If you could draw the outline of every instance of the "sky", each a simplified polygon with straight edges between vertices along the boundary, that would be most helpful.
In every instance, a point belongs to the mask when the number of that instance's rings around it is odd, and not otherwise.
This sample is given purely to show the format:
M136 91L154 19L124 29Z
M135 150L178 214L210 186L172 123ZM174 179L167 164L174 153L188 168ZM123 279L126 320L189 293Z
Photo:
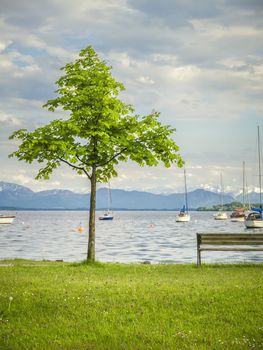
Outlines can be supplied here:
M0 0L0 160L1 164L0 181L12 182L26 186L36 191L58 188L81 192L89 192L89 184L87 179L76 174L65 166L58 168L48 181L36 181L35 177L40 167L39 163L27 164L7 156L19 147L17 141L7 139L13 131L22 128L32 130L60 117L59 113L52 113L41 107L47 100L55 97L56 81L61 74L60 68L77 57L80 50L90 44L112 68L113 76L126 87L120 98L124 101L133 105L137 114L146 115L155 110L160 112L160 121L177 129L173 137L186 164L188 191L198 188L220 190L220 173L222 173L224 192L242 192L242 165L245 161L247 186L251 190L258 190L257 131L259 125L263 140L263 0L110 0ZM168 169L162 166L142 168L133 163L123 163L118 166L118 177L111 180L111 188L145 191L156 193L170 193L182 191L184 186L182 169L173 166Z

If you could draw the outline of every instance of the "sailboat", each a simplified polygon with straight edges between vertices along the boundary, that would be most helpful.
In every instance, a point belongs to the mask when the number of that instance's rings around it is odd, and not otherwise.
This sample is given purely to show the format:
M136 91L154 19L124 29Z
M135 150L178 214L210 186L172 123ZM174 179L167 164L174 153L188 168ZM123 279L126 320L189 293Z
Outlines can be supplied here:
M258 133L258 169L259 173L258 175L259 179L260 199L259 204L260 204L258 208L252 208L252 212L248 214L248 215L245 219L245 224L246 228L263 228L263 219L262 200L262 190L261 171L261 152L260 137L260 133L259 126L257 127Z
M243 160L243 188L242 195L243 201L242 199L243 205L241 208L237 208L232 212L230 216L230 220L233 222L244 222L246 216L245 195L245 163Z
M221 199L221 207L220 211L219 211L214 215L214 219L217 220L226 220L228 218L226 213L223 210L223 188L222 173L220 173L220 183Z
M111 210L112 199L111 196L110 184L108 182L108 209L104 212L102 216L99 217L99 220L113 220L114 216L113 217L113 212Z
M187 193L186 176L186 171L184 167L184 177L185 195L185 203L181 209L179 213L176 217L176 222L189 222L190 220L190 214L188 212L188 202Z
M15 216L11 215L7 216L9 215L6 215L0 214L0 224L11 224L15 218Z

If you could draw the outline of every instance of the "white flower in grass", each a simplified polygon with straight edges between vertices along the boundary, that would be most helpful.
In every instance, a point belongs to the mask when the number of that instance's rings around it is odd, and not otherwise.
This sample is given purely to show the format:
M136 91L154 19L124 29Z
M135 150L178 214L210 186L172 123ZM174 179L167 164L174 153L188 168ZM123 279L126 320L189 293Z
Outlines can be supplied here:
M8 312L10 309L10 307L13 300L13 297L11 296L10 295L9 299Z

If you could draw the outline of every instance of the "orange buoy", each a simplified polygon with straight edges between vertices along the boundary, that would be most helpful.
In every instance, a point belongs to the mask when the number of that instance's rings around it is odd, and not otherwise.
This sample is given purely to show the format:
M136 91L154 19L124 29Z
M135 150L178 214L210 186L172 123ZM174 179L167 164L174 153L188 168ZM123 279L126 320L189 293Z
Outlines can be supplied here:
M81 224L77 227L79 228L77 229L79 233L81 233L85 230L84 229Z

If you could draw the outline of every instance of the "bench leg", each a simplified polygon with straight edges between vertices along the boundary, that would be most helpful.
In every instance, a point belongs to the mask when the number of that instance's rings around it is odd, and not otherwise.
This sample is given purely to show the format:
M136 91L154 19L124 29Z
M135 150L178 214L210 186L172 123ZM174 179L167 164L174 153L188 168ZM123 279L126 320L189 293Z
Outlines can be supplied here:
M201 265L201 253L199 247L197 247L197 267Z

